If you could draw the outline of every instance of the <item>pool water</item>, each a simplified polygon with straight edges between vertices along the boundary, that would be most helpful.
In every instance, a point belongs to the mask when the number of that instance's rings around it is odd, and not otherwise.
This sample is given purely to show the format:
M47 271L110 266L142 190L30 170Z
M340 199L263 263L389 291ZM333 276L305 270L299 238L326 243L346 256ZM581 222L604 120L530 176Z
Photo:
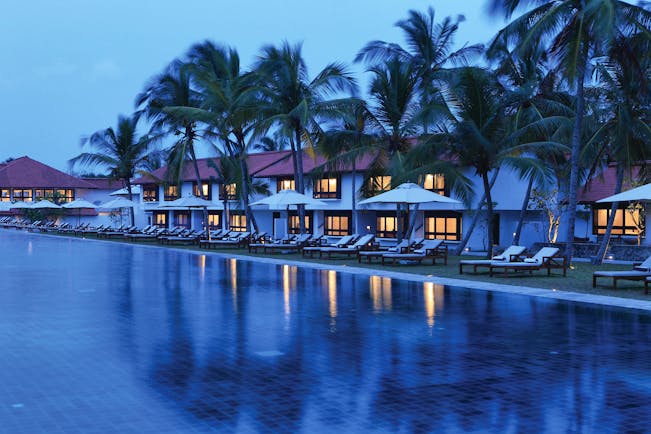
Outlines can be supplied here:
M2 230L0 238L0 433L250 432L646 432L651 430L651 317L648 313L391 279L240 260L140 246L53 237Z

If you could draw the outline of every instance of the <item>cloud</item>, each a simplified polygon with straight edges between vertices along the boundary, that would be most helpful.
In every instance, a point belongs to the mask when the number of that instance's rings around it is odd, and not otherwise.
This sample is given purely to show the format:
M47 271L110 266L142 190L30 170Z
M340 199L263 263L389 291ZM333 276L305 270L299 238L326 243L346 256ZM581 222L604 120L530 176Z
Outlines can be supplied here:
M92 65L91 70L91 77L95 79L111 79L119 77L121 74L121 69L114 60L108 59L104 59L99 61Z

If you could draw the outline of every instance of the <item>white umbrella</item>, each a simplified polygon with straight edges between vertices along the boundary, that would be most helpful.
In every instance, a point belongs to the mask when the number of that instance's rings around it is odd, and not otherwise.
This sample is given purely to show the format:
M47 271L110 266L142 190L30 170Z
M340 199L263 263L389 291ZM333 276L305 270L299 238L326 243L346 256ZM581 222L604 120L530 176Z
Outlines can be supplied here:
M425 189L414 183L404 183L389 191L382 193L370 198L360 201L359 204L362 205L377 203L396 203L399 212L400 204L406 204L409 212L409 204L416 204L435 202L453 204L462 204L457 200L435 193ZM400 218L397 218L398 229L398 239L402 239L402 232L400 229Z
M61 208L70 209L78 209L78 220L77 224L79 225L80 218L81 214L81 209L97 209L98 207L94 204L90 202L83 199L77 199L70 202L63 204Z
M128 194L128 190L126 187L119 189L108 194L111 196L127 196ZM140 193L140 187L141 186L137 185L136 186L132 186L132 194L135 195L139 195Z
M0 201L0 211L9 211L13 206L11 202L4 202Z
M306 195L299 193L294 190L281 190L280 192L250 204L253 205L268 205L270 209L281 209L286 208L287 212L286 230L289 234L289 207L293 205L327 206L325 202L318 200Z
M190 195L185 197L174 200L173 201L165 202L161 205L157 208L194 208L213 207L218 204L212 202L193 195Z
M618 202L645 201L651 201L651 183L642 186L601 199L595 202L600 203Z
M18 201L16 202L11 204L11 209L26 209L31 208L32 204L32 203L22 201Z
M125 198L119 197L115 199L100 205L99 208L108 209L115 209L130 208L130 217L133 217L133 209L137 203ZM122 224L122 215L120 212L120 221ZM133 225L133 219L131 223Z
M62 207L48 200L42 200L35 203L28 207L28 208L33 209L59 209Z
M377 195L359 202L360 205L376 203L383 203L412 204L436 202L455 204L462 204L457 200L435 193L425 189L414 183L404 183L389 191Z

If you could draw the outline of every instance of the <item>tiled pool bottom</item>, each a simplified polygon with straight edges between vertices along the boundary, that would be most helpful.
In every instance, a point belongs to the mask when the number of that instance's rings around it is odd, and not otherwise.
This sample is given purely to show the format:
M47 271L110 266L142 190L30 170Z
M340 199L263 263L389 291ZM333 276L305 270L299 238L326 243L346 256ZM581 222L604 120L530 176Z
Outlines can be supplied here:
M0 231L0 432L16 433L97 432L434 432L648 432L651 428L651 318L650 314L551 300L309 269L232 260L203 255Z

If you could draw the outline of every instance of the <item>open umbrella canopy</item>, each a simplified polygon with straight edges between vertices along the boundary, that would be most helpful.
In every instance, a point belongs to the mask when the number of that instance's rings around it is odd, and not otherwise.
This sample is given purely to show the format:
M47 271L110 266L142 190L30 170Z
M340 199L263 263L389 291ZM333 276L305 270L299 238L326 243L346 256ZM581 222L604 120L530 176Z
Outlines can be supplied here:
M389 191L377 195L359 202L360 205L379 203L413 204L435 202L455 204L462 204L459 201L427 190L414 183L404 183Z
M12 208L14 208L13 204L10 202L0 202L0 212L4 211L8 211Z
M90 202L83 199L77 199L70 202L63 204L62 207L68 209L97 209L98 207L94 204Z
M193 195L189 195L172 201L166 202L159 206L159 208L193 208L214 207L218 205L212 202Z
M28 202L21 201L17 201L17 202L12 203L10 207L12 209L27 209L32 207L32 203Z
M126 187L119 189L108 194L111 196L128 196L128 190ZM139 185L135 185L133 186L132 187L132 194L135 195L139 195L141 191L140 192L140 187Z
M100 205L99 208L107 209L130 208L135 207L136 203L130 200L120 197L117 198L110 201Z
M28 208L33 209L58 209L62 207L48 200L42 200L35 203L28 207Z
M645 185L610 196L596 201L598 203L620 202L643 201L651 201L651 183Z
M267 205L271 208L283 209L293 205L328 206L325 202L318 200L306 195L299 193L294 190L288 190L282 190L275 194L250 204L253 205Z

